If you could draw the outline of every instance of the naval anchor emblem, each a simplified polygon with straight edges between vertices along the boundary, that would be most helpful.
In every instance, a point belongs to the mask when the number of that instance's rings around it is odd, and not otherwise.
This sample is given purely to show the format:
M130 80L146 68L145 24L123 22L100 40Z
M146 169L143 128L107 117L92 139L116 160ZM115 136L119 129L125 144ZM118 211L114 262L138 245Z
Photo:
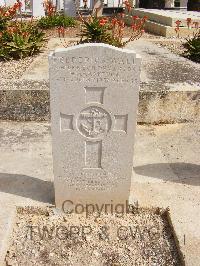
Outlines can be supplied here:
M100 139L103 138L106 133L110 130L111 126L111 117L109 113L102 108L97 106L90 106L82 110L79 116L77 125L78 127L79 132L84 136L88 138L96 139Z

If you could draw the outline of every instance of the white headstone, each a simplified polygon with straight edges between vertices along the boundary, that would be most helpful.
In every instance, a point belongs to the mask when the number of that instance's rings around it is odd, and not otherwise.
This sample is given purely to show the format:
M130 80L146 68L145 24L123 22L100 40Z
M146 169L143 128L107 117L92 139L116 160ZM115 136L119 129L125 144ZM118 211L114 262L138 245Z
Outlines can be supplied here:
M21 11L24 12L25 12L26 8L25 5L25 1L22 1L21 4Z
M174 6L174 0L165 0L165 8L173 8Z
M132 50L121 49L105 44L85 44L63 49L58 49L49 56L50 74L51 111L52 121L53 152L55 187L55 197L57 207L61 207L64 200L71 200L74 204L79 203L96 203L100 204L111 203L124 203L129 197L133 164L134 137L135 133L139 88L140 64L140 57L135 54Z
M104 5L102 1L103 0L95 0L94 3L93 11L93 15L96 15L97 17L101 17L103 12L103 5Z
M5 0L0 0L0 6L4 6L6 4Z
M32 16L35 17L40 17L45 16L44 3L44 1L42 0L32 0Z
M72 17L76 17L76 9L75 0L64 0L64 14L67 16Z
M187 6L188 0L180 0L180 7L183 8L187 9Z

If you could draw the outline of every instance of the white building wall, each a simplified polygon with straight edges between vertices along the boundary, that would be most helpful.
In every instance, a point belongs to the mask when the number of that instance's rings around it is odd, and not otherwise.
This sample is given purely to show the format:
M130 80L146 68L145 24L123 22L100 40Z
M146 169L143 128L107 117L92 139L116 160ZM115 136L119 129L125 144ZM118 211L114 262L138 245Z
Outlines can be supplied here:
M117 7L122 5L123 1L124 0L104 0L104 4L108 7ZM88 8L92 8L93 6L94 0L88 0L87 2L87 6ZM84 7L84 1L82 0L80 0L80 7Z
M0 5L4 5L9 6L14 4L15 3L17 2L14 0L0 0Z

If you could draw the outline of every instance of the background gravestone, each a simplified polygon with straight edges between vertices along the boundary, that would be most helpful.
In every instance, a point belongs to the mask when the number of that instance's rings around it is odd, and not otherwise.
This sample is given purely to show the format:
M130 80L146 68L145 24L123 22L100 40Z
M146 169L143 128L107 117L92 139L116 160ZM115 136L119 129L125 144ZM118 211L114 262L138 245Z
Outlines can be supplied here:
M76 203L112 203L124 203L129 197L132 173L134 141L139 90L140 58L132 51L117 48L103 44L86 44L72 47L65 49L58 49L49 56L50 72L51 111L52 121L53 151L56 205L61 208L63 201L70 200Z
M98 17L102 16L103 11L103 7L104 5L102 0L95 0L94 3L93 11L93 15L96 15Z
M41 17L45 16L45 13L43 0L36 0L38 1L32 0L32 16L35 17Z
M66 16L75 17L76 17L76 5L74 0L65 0L64 3L64 13Z

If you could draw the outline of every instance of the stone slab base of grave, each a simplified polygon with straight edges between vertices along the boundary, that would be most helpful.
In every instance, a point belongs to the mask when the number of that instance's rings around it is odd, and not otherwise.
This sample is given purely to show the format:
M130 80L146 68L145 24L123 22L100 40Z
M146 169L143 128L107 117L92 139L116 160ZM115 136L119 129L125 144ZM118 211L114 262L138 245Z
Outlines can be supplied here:
M133 214L123 214L118 217L106 214L102 211L98 218L97 214L86 216L86 214L73 214L67 215L52 208L39 208L17 208L16 222L12 234L12 241L9 247L5 260L8 265L15 265L15 261L20 265L70 265L74 266L78 265L85 266L116 265L124 265L128 266L137 265L149 265L153 261L155 265L163 266L167 264L171 266L180 265L184 265L184 261L179 253L179 248L170 222L168 210L156 208L137 208ZM52 235L52 240L47 234L41 239L45 228L41 225L47 225L49 232L49 236ZM28 231L26 226L30 226L30 221L31 219L32 233L30 227ZM70 233L66 236L67 231ZM148 246L148 249L143 248ZM49 259L47 254L50 254ZM155 250L155 243L157 248Z
M15 208L8 208L4 206L1 206L0 215L0 265L3 266L5 265L6 266L5 261L5 257L8 249L10 245L10 242L12 234L13 227L15 222L16 210Z
M140 93L139 109L137 122L142 123L154 124L157 123L173 123L191 121L197 120L200 116L200 89L199 76L200 66L192 61L176 55L164 48L159 47L155 44L143 39L129 44L127 48L136 50L137 53L141 54L142 58ZM0 119L4 120L27 121L48 121L50 118L49 93L49 86L48 63L47 56L49 51L47 50L34 59L27 71L18 79L6 79L2 77L0 83ZM55 38L50 40L49 45L49 50L62 46L59 39ZM66 42L75 41L74 39L66 39Z
M200 200L200 160L199 156L200 144L199 140L200 124L198 123L180 124L156 126L137 126L134 159L134 177L132 181L131 196L132 203L138 201L139 206L146 207L161 207L170 209L171 220L177 236L181 250L185 258L186 265L195 266L200 264L200 233L199 228L200 212L200 208L199 204ZM1 238L7 239L7 235L5 229L4 224L9 223L9 217L12 217L12 208L16 206L45 206L54 204L53 178L52 163L52 149L49 123L30 123L0 122L0 147L1 151L0 158L1 171L0 176L0 225L0 234Z
M180 37L186 37L190 34L194 34L192 33L196 30L193 28L188 29L187 22L187 18L191 18L193 20L191 21L200 22L200 16L198 12L191 11L177 10L168 10L146 9L133 9L132 14L132 15L136 15L142 18L142 17L146 16L148 17L148 21L146 23L145 29L150 32L163 36L168 37L176 36L177 35L175 30L176 26L176 21L180 19L181 23L180 31L179 33ZM130 21L127 23L130 24Z
M147 21L145 25L145 29L148 33L149 32L162 36L167 37L173 37L177 36L177 34L175 30L175 27L166 26L152 21ZM189 29L186 27L180 27L179 36L180 37L188 37L186 36L191 35L197 31L194 29Z

